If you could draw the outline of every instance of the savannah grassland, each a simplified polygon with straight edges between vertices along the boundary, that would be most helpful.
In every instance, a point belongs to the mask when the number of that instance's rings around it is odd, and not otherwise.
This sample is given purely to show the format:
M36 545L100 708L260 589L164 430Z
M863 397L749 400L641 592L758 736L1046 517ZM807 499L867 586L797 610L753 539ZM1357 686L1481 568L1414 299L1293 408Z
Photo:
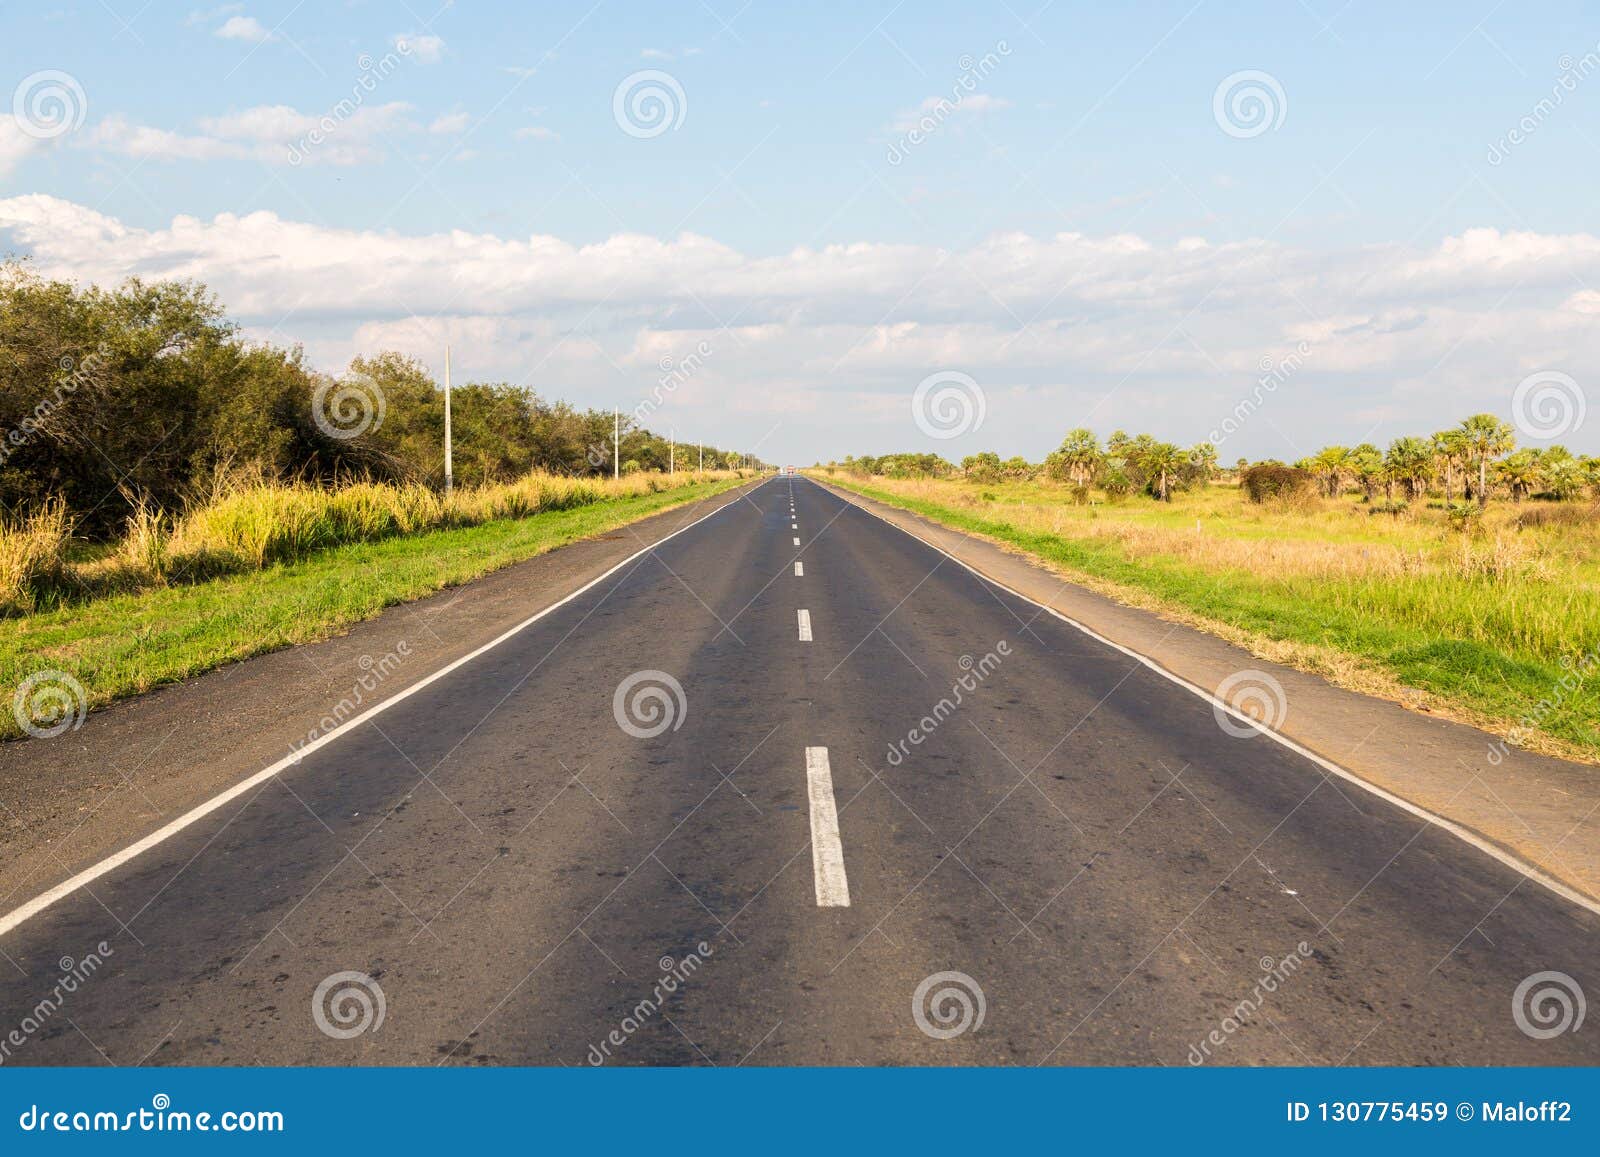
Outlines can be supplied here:
M1516 739L1522 747L1600 764L1600 514L1593 503L1497 502L1462 528L1443 509L1414 507L1402 514L1374 513L1354 495L1333 499L1306 495L1262 505L1250 504L1235 484L1224 480L1177 493L1168 504L1137 496L1075 504L1068 486L1047 481L900 480L825 469L818 477L1027 553L1083 585L1220 635L1263 657L1320 674L1338 685L1425 708Z

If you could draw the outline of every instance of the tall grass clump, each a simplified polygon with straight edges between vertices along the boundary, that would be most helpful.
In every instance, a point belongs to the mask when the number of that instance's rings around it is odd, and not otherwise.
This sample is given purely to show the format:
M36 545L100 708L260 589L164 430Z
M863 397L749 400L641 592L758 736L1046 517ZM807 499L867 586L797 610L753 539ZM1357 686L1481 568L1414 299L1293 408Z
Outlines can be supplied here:
M32 513L12 521L0 521L0 615L27 614L60 596L68 577L66 553L72 532L72 524L64 501L58 499L47 502Z
M164 582L169 571L172 526L169 517L152 503L141 500L135 503L127 521L124 537L118 545L117 557L133 574L157 583Z

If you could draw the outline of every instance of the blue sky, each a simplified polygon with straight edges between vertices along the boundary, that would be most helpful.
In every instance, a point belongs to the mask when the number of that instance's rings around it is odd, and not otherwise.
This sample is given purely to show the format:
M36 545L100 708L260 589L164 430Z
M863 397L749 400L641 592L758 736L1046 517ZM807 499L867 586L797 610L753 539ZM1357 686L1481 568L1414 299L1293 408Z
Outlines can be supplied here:
M584 404L631 406L689 359L655 422L794 460L904 448L1042 456L1072 424L1143 429L1186 443L1221 432L1224 456L1294 456L1332 439L1379 441L1441 427L1478 408L1512 418L1517 384L1531 374L1563 374L1551 398L1569 417L1544 423L1575 449L1600 449L1600 415L1584 424L1600 273L1591 209L1600 138L1600 9L1575 3L1542 6L1535 21L1505 3L1035 4L590 5L249 3L204 8L99 0L85 5L6 4L0 19L0 90L65 92L68 129L0 124L0 246L79 280L188 275L212 283L254 337L304 345L329 370L375 345L400 348L436 365L448 339L465 374L516 381ZM982 424L946 439L915 418L917 384L935 373L961 373L981 396ZM615 105L626 78L643 71L672 108L665 124L621 124ZM1217 103L1240 86L1265 98L1265 123ZM307 147L306 136L327 116L327 140ZM1263 368L1286 369L1263 395Z

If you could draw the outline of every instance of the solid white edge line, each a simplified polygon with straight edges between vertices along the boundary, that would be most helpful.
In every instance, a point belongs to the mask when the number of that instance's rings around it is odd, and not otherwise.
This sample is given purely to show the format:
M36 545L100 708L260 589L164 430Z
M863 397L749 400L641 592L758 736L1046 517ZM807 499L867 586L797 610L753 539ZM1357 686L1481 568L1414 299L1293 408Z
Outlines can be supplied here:
M805 752L813 856L815 897L818 907L849 907L850 898L827 747L806 747Z
M0 937L6 934L50 906L172 837L257 786L265 783L306 756L522 632L527 627L569 603L642 556L715 515L738 504L727 503L632 554L582 586L514 626L497 637L365 711L239 783L195 807L140 840L81 871L0 918Z
M794 564L794 575L797 577L803 577L804 574L802 562L796 561Z
M1342 767L1241 712L1202 687L1165 668L1156 661L1110 639L1085 624L985 574L930 541L851 499L841 499L945 556L980 579L1041 609L1103 644L1134 659L1166 679L1187 690L1325 770L1415 816L1437 826L1573 904L1600 916L1600 903L1470 829L1410 801Z
M804 642L812 642L812 629L809 611L805 609L797 610L798 633L799 641Z

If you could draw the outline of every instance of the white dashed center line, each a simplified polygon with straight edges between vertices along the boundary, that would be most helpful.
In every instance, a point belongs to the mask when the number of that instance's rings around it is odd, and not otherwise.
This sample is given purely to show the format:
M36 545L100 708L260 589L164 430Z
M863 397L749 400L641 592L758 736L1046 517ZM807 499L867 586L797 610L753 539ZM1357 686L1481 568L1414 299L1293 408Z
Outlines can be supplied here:
M827 747L808 747L805 751L813 854L815 894L818 907L849 907L850 901Z
M797 610L798 632L799 642L812 642L812 629L809 611L805 609Z
M804 573L802 562L796 561L794 564L794 575L797 577L802 577Z
M793 540L793 545L797 547L801 545L800 539L796 536Z

